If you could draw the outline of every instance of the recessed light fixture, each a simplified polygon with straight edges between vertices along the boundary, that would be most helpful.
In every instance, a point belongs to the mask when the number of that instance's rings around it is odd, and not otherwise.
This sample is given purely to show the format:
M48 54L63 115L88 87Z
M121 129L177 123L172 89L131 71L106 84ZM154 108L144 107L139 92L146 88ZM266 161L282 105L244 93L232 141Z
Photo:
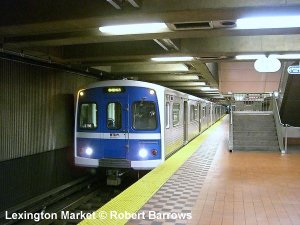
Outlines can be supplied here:
M105 26L99 27L99 30L103 33L110 35L121 35L134 34L153 33L157 33L170 31L166 24L164 23L142 23L140 24L135 24L119 25Z
M180 57L161 57L151 58L152 61L163 62L179 61L190 61L194 59L194 57L188 56L184 56Z
M285 28L300 27L300 16L271 16L269 17L261 17L245 18L237 19L236 24L236 29L257 29L278 28Z

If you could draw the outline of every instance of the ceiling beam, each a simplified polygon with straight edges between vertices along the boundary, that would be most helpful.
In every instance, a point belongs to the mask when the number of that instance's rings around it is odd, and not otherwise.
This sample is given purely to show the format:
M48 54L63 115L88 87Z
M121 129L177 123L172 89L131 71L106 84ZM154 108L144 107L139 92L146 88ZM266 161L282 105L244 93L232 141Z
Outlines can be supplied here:
M285 1L283 5L281 0L273 0L249 1L243 0L239 1L233 0L222 1L212 0L187 0L183 2L180 0L162 0L143 1L143 6L137 10L132 7L122 10L116 10L105 1L99 1L87 0L83 6L80 1L64 0L65 1L53 0L47 4L40 5L34 1L25 1L22 3L16 0L12 0L7 3L2 4L0 8L0 13L3 19L0 22L0 33L2 37L25 35L59 33L81 31L91 28L96 28L102 25L109 25L121 23L152 22L164 22L169 23L185 21L233 20L243 17L265 15L281 15L279 14L291 15L299 13L300 5L299 1L293 0ZM35 14L27 14L23 11L40 12Z
M196 70L196 71L200 73L209 84L209 85L214 87L218 87L218 83L216 77L214 77L208 68L205 64L199 61L194 61L191 63Z
M132 74L151 73L163 73L182 72L186 72L188 71L188 67L184 64L149 64L145 65L139 65L113 66L111 69L111 73L116 74L120 73L123 74Z
M171 87L184 87L188 88L191 87L204 87L208 85L204 84L202 84L203 82L199 83L201 82L192 82L188 81L184 82L180 82L172 80L173 81L163 82L159 82L160 85Z
M152 82L156 82L158 83L163 82L186 81L194 81L205 82L205 79L199 78L199 76L195 75L188 75L182 74L178 75L174 74L157 74L159 73L151 74L145 74L131 75L127 75L126 73L124 74L115 75L116 77L133 79L147 81Z
M239 54L258 53L262 52L267 53L275 53L296 52L300 52L300 34L295 35L277 35L255 36L222 37L183 39L181 41L181 52L168 54L151 40L150 43L138 42L115 43L106 45L102 44L100 45L94 44L79 46L71 46L63 49L64 55L63 61L67 63L86 63L94 66L99 65L109 65L112 63L126 63L132 61L140 62L147 61L152 57L182 55L189 55L197 57L218 56L227 56L231 57Z
M191 38L198 38L236 36L246 36L269 35L279 35L283 33L283 31L285 35L300 34L300 28L272 29L262 29L240 30L229 28L224 29L220 29L204 30L187 30L183 32L170 32L151 34L120 35L112 36L103 36L97 28L84 31L64 33L44 35L34 35L15 37L7 37L3 39L3 46L7 48L24 48L44 46L57 46L74 45L111 42L136 41L159 39L168 39Z

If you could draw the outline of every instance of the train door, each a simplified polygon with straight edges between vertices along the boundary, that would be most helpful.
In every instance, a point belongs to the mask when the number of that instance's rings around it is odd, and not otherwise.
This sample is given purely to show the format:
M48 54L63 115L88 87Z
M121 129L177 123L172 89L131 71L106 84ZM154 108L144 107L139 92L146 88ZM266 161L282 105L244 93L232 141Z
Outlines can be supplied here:
M201 131L202 127L201 129L202 123L202 108L201 103L198 103L197 106L198 109L197 109L199 113L198 114L199 128L199 133L201 133Z
M207 126L211 126L213 122L212 123L213 119L213 110L212 103L209 103L209 125Z
M184 128L184 142L187 143L188 141L188 102L186 101L184 101L184 122L183 120Z
M104 119L103 132L103 148L104 158L126 158L127 153L128 149L128 130L129 126L128 107L128 96L114 98L110 97L104 99L105 112L103 113L104 117L102 120Z
M205 103L203 107L203 117L204 127L205 125L204 129L206 129L208 126L208 115L207 104Z

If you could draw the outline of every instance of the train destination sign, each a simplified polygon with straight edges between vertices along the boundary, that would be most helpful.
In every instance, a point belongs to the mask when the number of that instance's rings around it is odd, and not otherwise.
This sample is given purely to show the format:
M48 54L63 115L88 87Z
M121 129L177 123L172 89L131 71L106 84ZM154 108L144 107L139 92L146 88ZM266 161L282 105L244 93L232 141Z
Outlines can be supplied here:
M291 65L293 66L289 66L287 70L288 73L291 74L300 74L300 65Z

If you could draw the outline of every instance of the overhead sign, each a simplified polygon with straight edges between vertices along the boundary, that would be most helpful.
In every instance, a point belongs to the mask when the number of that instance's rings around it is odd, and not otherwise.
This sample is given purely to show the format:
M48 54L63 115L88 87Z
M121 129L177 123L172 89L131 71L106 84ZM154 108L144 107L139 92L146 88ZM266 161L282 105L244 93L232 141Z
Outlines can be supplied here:
M300 74L300 65L291 65L293 66L289 66L287 70L289 74Z

